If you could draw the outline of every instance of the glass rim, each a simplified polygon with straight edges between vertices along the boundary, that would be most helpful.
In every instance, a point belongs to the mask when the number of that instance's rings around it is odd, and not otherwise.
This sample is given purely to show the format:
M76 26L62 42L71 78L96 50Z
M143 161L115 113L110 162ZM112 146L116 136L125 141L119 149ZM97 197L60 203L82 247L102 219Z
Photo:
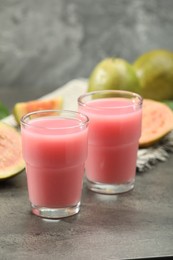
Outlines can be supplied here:
M88 116L83 113L77 111L69 110L62 110L52 109L48 109L46 110L38 110L31 112L25 114L20 120L21 125L26 127L27 126L39 129L45 129L54 130L59 129L58 127L52 128L35 125L32 125L28 122L26 122L26 119L29 119L30 116L33 116L39 114L44 114L52 112L55 113L60 113L59 117L61 118L68 119L74 119L78 120L78 124L73 126L69 126L61 127L61 129L67 129L74 128L78 127L87 126L89 122L89 120ZM76 115L73 117L71 117L67 115L66 116L61 115L61 113L66 113L70 115ZM49 116L51 115L47 115L47 117L52 117L56 115ZM42 116L38 116L37 118L42 118ZM77 118L77 116L78 115L81 117ZM83 122L81 118L85 119L83 120ZM29 121L32 120L31 118Z
M120 94L120 96L115 96L111 98L128 98L129 100L133 98L137 98L138 99L138 103L136 103L136 107L137 106L141 107L143 102L143 99L141 95L137 93L129 91L123 90L95 90L97 91L88 92L83 94L78 97L78 104L84 107L84 106L90 108L98 110L103 108L103 107L99 107L95 108L94 107L87 104L87 102L84 102L83 99L87 97L96 95L97 94L110 94L108 93ZM133 102L132 104L125 106L108 107L104 107L106 109L115 108L117 109L130 107L135 105L134 104ZM97 99L99 99L98 97ZM101 97L100 98L101 100Z

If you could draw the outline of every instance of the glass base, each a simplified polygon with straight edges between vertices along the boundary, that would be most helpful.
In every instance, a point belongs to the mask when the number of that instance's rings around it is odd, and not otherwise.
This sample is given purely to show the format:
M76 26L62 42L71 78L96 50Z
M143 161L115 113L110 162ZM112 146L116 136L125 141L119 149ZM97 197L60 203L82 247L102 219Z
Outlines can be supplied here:
M88 189L89 189L95 192L105 194L117 194L126 192L132 190L134 187L135 180L134 179L130 182L129 182L122 184L106 184L97 182L93 182L87 179L87 185Z
M80 201L78 204L74 206L70 206L63 208L52 208L42 207L31 204L32 209L32 213L40 217L50 219L57 219L71 216L77 214L80 210Z

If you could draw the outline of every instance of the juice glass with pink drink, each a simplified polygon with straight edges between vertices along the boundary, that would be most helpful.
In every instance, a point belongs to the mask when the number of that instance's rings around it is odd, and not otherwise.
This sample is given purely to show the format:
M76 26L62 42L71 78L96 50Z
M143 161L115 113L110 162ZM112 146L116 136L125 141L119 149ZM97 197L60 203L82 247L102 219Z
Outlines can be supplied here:
M27 114L21 120L22 147L23 151L23 156L26 163L27 184L28 184L29 199L31 203L32 211L34 214L45 218L60 218L73 215L79 212L80 208L81 194L83 182L84 165L87 155L88 117L78 112L70 111L44 110L46 111L39 111Z
M134 187L136 171L136 165L138 146L138 142L141 134L142 104L142 99L138 94L126 91L112 90L99 90L101 91L90 92L83 95L78 98L79 111L87 115L90 121L88 135L88 155L86 163L86 169L87 185L89 189L96 192L108 194L113 194L125 192L130 190Z

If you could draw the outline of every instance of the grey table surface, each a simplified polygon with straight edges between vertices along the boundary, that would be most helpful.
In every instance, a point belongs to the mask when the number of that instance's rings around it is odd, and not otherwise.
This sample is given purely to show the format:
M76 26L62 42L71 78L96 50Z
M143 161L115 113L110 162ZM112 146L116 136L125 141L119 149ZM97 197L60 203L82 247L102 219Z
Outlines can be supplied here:
M161 48L173 50L173 0L106 0L48 0L0 0L0 100L11 109L16 102L38 98L54 90L72 79L81 78L87 78L95 65L102 59L109 56L118 56L132 62L141 54L152 49ZM94 259L128 259L169 256L173 255L173 154L165 163L159 163L150 170L142 174L137 174L135 189L130 192L115 196L101 195L88 191L84 183L81 211L78 215L58 221L46 221L31 214L27 191L26 176L24 172L12 179L0 183L0 259Z

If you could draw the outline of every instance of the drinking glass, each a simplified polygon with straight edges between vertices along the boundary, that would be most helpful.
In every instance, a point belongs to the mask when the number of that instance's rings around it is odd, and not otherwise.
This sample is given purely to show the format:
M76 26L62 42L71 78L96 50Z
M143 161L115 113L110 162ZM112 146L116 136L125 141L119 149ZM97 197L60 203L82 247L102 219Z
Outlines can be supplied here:
M44 110L26 114L21 120L22 147L23 151L23 156L26 163L26 169L28 190L32 211L34 214L44 218L61 218L73 215L79 212L80 208L82 186L83 182L84 166L87 154L88 117L78 112L62 110Z
M96 192L108 194L113 194L125 192L133 189L135 181L138 144L141 133L142 105L142 97L135 93L127 91L113 90L99 90L101 91L89 92L80 96L78 99L78 103L79 111L87 115L90 121L88 135L88 157L86 163L86 169L87 185L89 189Z

